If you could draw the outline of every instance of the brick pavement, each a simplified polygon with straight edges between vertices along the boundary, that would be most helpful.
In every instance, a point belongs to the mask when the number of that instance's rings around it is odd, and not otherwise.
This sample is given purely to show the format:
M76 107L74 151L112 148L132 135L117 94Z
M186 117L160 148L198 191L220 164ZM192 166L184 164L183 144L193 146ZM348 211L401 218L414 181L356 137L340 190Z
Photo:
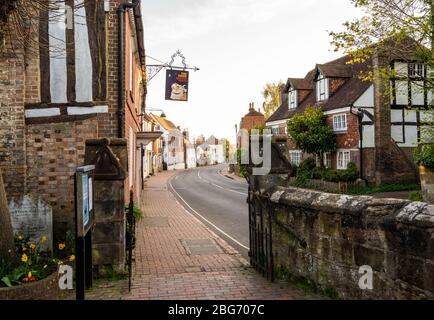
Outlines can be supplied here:
M87 294L87 299L121 299L160 300L173 299L204 300L285 299L305 299L310 298L302 291L291 287L285 283L271 283L256 273L240 255L222 239L215 234L197 219L186 211L167 188L167 181L175 172L164 172L148 180L144 195L143 204L145 219L139 222L133 274L133 285L131 293L127 292L127 280L113 281L97 281L94 289ZM198 239L213 239L220 253L197 255L189 255L181 242L185 240Z

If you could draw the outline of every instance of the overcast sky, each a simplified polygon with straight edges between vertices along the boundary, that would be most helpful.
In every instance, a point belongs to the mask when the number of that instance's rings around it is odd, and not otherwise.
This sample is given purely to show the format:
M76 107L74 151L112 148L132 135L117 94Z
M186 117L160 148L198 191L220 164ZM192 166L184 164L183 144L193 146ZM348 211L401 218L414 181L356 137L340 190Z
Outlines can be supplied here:
M145 31L146 54L168 63L172 54L179 49L185 55L187 64L192 67L197 66L202 70L190 73L189 102L177 102L165 101L165 71L160 72L148 85L147 108L163 109L169 119L183 128L189 128L191 137L203 134L207 137L212 134L220 138L225 137L235 141L235 124L239 124L241 117L247 113L249 102L262 103L261 92L264 85L268 82L273 82L290 77L302 77L318 63L323 63L342 55L332 51L328 30L341 30L343 22L361 15L357 8L352 7L351 0L183 0L142 0ZM146 63L153 64L158 63L148 58ZM181 60L177 59L174 64L181 65Z

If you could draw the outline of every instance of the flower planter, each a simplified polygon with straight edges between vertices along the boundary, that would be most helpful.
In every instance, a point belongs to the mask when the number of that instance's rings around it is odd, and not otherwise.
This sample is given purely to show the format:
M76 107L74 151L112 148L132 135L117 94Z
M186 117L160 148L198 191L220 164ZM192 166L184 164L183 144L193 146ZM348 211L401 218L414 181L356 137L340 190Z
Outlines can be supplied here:
M53 273L53 274L46 278L29 284L11 287L4 288L0 288L0 300L48 300L57 298L62 292L59 287L59 275L57 271Z
M420 164L419 168L419 172L421 183L422 195L425 202L433 204L434 202L434 172L430 169Z

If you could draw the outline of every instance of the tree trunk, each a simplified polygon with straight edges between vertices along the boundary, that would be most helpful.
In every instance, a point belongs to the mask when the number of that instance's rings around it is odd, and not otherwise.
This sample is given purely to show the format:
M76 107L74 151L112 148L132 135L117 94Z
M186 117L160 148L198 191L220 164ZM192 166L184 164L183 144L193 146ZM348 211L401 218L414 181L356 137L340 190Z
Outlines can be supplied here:
M8 204L5 191L2 174L0 169L0 259L10 260L13 256L14 250L14 241L11 220L8 208Z

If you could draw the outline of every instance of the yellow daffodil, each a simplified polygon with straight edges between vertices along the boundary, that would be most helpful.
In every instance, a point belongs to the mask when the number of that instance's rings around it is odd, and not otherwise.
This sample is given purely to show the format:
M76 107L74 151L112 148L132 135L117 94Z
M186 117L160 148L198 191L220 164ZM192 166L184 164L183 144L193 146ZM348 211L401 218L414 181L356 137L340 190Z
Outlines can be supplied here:
M71 255L69 258L70 263L71 262L74 262L75 260L75 255Z
M41 239L41 243L45 243L47 241L47 237L46 236L42 236Z
M33 250L37 247L36 246L33 242L31 245L30 243L30 249Z
M21 258L21 261L25 263L28 261L28 256L25 254L23 254Z
M61 250L64 250L66 246L64 243L59 243L58 247L60 251Z
M32 278L32 272L29 272L28 274L28 278Z

